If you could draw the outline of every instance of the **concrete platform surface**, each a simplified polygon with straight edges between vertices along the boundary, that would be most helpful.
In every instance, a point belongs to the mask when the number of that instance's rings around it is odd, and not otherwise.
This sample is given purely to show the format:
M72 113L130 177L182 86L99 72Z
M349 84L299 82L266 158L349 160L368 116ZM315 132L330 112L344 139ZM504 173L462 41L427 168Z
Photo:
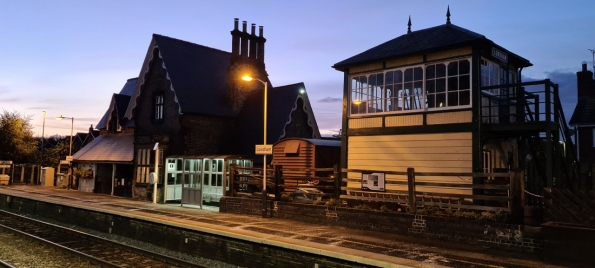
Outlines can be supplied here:
M376 231L367 231L334 226L316 225L297 221L265 217L219 213L216 207L181 206L180 204L154 204L150 202L99 194L88 193L51 187L24 185L13 185L11 186L0 186L0 193L13 196L49 202L156 222L162 224L186 228L203 232L315 254L338 258L378 267L560 267L545 263L532 253L511 252L495 249L446 241L417 238ZM234 223L235 227L229 227L224 223Z

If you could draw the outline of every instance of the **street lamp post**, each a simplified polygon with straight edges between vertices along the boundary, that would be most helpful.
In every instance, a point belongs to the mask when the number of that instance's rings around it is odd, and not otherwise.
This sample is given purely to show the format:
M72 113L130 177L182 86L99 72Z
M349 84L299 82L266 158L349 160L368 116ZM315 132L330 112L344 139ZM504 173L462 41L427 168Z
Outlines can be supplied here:
M256 80L260 82L264 85L264 100L263 131L263 145L267 144L267 99L268 95L267 93L268 83L265 81L247 75L242 77L243 80L248 81ZM262 197L263 203L262 216L263 218L267 217L267 207L266 203L267 197L266 185L267 173L266 171L267 167L267 154L263 154L263 168Z
M65 117L61 115L60 116L55 118L57 120L67 119L71 119L71 131L69 147L69 156L72 156L73 137L73 133L74 117ZM70 174L68 178L68 184L67 189L70 189L71 187L71 178L72 174ZM69 173L71 173L71 159L69 162Z

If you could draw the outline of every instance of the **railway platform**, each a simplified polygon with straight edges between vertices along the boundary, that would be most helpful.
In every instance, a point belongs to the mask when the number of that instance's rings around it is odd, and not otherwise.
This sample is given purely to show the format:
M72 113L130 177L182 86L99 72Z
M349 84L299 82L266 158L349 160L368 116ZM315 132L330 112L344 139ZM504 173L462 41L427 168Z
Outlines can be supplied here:
M264 218L256 216L219 213L218 208L205 206L201 209L195 206L175 204L155 204L145 201L57 188L29 185L0 186L0 194L45 202L143 220L163 225L178 227L220 236L243 240L248 242L287 249L317 255L345 260L372 267L557 267L542 261L533 253L511 252L490 248L439 240L431 240L392 234L378 231L367 231L334 226L318 225L277 218ZM315 239L321 236L325 239Z

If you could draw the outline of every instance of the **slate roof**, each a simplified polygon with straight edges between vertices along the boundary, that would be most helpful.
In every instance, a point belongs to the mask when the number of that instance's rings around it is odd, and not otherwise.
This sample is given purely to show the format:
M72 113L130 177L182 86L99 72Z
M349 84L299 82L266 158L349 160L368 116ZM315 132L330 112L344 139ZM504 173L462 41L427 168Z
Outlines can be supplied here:
M135 87L138 80L138 78L129 78L119 93L120 94L128 96L132 96Z
M111 113L112 109L115 108L118 114L118 118L119 122L122 127L133 127L135 122L124 117L124 116L130 101L131 97L126 95L118 94L113 94L112 99L110 106L97 125L95 129L105 129L107 126L107 120Z
M586 124L591 125L595 124L595 97L589 97L587 98L580 98L578 101L569 123L570 126L579 125L584 125Z
M88 144L73 155L74 161L111 162L133 162L134 142L134 137L132 133L120 133L122 134L101 135L96 138L90 143Z
M204 114L224 116L236 116L227 103L228 85L228 69L230 65L231 53L177 39L156 34L152 34L157 46L158 46L161 56L165 64L166 69L182 113L200 114Z
M319 131L312 110L307 97L306 88L303 82L289 85L277 87L270 89L268 93L267 138L267 144L273 144L279 141L284 133L284 129L287 123L289 123L291 113L298 98L303 98L306 106L306 109L310 111L309 116L314 125L312 126L315 137L320 137ZM238 139L242 142L236 145L234 152L249 155L254 155L254 144L263 144L263 92L260 90L248 96L238 116L238 128L241 132ZM302 89L304 90L303 96L298 92ZM304 109L304 107L294 107L297 109Z
M446 49L458 47L477 42L482 42L495 45L501 50L509 54L509 60L514 60L518 61L519 67L525 67L533 65L529 61L498 46L484 36L453 24L442 25L416 31L402 35L335 64L333 68L341 70L350 66L371 62L375 62L386 59L392 59L420 53Z
M112 105L115 104L118 111L119 119L120 124L124 127L134 126L134 120L124 120L124 115L126 111L135 87L138 80L138 78L132 78L127 80L127 81L121 90L119 94L113 94L110 104L109 108L97 124L95 129L105 129L107 117L112 110Z

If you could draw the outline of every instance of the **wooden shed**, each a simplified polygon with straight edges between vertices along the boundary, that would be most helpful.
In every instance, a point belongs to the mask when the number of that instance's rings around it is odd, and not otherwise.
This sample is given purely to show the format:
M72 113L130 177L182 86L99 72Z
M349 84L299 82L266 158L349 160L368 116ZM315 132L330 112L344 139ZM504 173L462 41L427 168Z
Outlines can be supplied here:
M285 169L297 169L320 168L331 168L335 165L338 165L341 157L341 140L314 139L294 138L287 138L278 142L273 145L273 166L281 166ZM311 171L289 171L283 170L283 177L312 177L328 175L329 174L315 174Z

